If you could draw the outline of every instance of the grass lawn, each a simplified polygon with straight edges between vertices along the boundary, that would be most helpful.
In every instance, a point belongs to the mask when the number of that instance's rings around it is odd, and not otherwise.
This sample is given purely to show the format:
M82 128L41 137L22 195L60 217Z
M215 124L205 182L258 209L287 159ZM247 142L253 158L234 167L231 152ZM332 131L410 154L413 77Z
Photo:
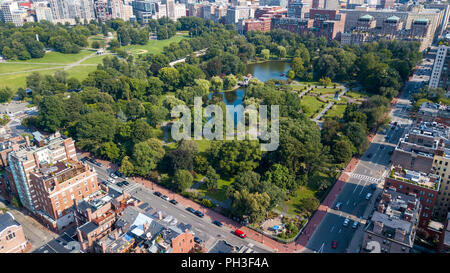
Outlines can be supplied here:
M347 106L348 105L335 105L337 104L333 105L331 109L328 110L326 114L322 117L322 120L326 118L331 118L338 117L339 119L343 117L345 110Z
M287 213L291 215L297 215L301 213L302 212L300 207L301 201L302 200L309 197L316 195L316 191L304 186L300 186L295 192L292 196L291 194L289 201L285 201L284 204L285 205L287 209ZM284 207L280 204L274 209L276 210L282 213L283 213L284 209Z
M26 86L26 77L33 72L23 72L25 73L12 74L4 75L0 75L0 87L4 87L8 86L10 88L15 91L20 87L25 88ZM55 73L57 71L61 70L61 68L59 69L53 69L38 71L41 75L51 75Z
M226 191L228 187L234 180L234 178L233 178L229 180L225 180L219 179L218 184L218 189L216 190L207 191L204 187L204 183L198 190L199 192L219 201L223 202L227 200Z
M348 90L350 91L347 91L345 95L354 99L357 99L369 97L370 95L366 93L354 91Z
M342 89L335 90L334 88L315 88L310 92L316 93L321 95L328 94L334 94L337 90L342 91Z
M6 62L4 63L0 63L0 74L4 73L15 72L31 70L45 68L46 68L56 67L60 65L47 65L33 64L29 64L23 63L25 64L15 63L10 63Z
M101 55L97 55L87 59L80 63L83 64L101 64L104 62L102 61L107 55L108 57L108 54L105 54Z
M291 86L293 90L295 90L299 91L305 88L307 88L307 86L302 84L292 84Z
M85 79L88 75L90 73L96 70L98 68L95 66L88 66L78 65L80 66L75 66L67 70L66 71L68 75L68 78L73 77L77 78L80 82Z
M104 41L105 39L103 34L99 34L92 36L88 37L88 40L89 46L92 46L92 42L97 41L98 41L101 45L103 40ZM104 44L104 42L102 43Z
M177 42L190 37L186 34L178 34L166 40L152 40L148 41L146 45L130 45L123 47L121 47L129 53L135 55L147 53L157 54L162 52L164 47L169 45L174 42Z
M211 143L212 141L205 139L201 139L203 140L194 140L198 145L198 149L199 153L203 153L207 151L206 150L211 146Z
M322 109L325 105L326 104L320 101L315 97L306 95L301 98L301 104L304 108L305 110L305 114L309 117L311 117L316 114L316 111Z
M24 61L15 61L13 62L34 63L51 63L66 64L70 64L75 62L93 53L94 53L94 51L82 50L78 53L74 54L65 54L57 52L47 52L43 58L26 60Z

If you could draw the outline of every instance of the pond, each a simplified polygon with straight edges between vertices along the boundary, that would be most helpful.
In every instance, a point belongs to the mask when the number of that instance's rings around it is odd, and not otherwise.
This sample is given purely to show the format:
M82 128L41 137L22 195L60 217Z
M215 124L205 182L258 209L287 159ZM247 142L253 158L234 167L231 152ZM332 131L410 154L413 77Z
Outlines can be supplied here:
M251 74L260 81L264 82L270 79L283 80L287 79L286 75L290 69L289 63L284 61L269 61L264 63L248 64L246 68L246 74ZM240 88L233 91L212 93L208 95L210 100L214 96L222 96L223 102L227 105L237 106L242 104L245 93L245 88ZM243 113L235 113L234 123L236 127L237 121L241 119Z

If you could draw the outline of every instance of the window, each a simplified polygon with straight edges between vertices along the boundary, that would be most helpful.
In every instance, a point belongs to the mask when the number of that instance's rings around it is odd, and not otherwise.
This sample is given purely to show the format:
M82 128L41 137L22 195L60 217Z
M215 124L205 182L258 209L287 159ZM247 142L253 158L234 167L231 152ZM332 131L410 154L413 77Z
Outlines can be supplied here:
M430 197L434 197L434 194L430 193L427 195Z
M86 186L85 191L88 192L88 187L87 188Z
M59 202L56 202L55 205L58 209L59 206Z

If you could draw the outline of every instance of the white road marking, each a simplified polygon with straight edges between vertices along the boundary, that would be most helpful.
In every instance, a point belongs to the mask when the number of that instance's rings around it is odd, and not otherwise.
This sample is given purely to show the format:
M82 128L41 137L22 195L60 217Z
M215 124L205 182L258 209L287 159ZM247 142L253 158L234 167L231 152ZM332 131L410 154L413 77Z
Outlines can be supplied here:
M182 214L179 214L183 217L186 218L186 216Z
M335 226L333 226L330 231L331 233L333 231Z
M338 233L340 233L342 230L343 229L339 229Z
M163 205L161 205L162 207L167 208L167 206Z

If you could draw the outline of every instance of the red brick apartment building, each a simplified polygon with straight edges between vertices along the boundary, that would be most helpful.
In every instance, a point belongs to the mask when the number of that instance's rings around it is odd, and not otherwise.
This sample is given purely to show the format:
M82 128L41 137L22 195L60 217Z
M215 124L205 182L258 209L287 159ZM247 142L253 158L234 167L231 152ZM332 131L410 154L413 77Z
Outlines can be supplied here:
M428 174L405 169L398 167L393 167L389 176L386 177L384 187L386 189L394 189L400 193L416 197L422 205L422 209L419 220L419 226L423 228L427 228L432 216L434 206L436 202L440 187L441 177L434 174Z
M0 214L0 253L21 253L26 251L28 243L24 233L21 225L16 221L14 217L10 212L5 212L7 213Z
M49 228L53 230L59 230L75 222L74 221L72 207L76 201L91 195L99 190L97 179L97 175L94 169L77 161L70 160L66 161L59 161L52 165L48 164L42 165L37 171L30 173L31 183L33 186L35 193L33 200L35 213L45 224Z
M313 9L309 9L309 18L291 17L272 17L271 29L278 29L276 28L287 30L301 34L310 32L319 37L325 37L328 41L335 40L340 40L341 33L343 33L345 25L346 15L341 13L337 10Z
M273 17L277 16L281 17L286 16L287 10L279 6L272 7L263 7L256 10L254 16L256 18L243 21L244 27L244 33L251 31L260 31L265 32L271 30L271 21Z
M364 232L361 253L409 253L413 246L419 217L421 209L421 203L413 196L403 194L389 189L383 191L381 198L376 210L371 217L368 225Z

